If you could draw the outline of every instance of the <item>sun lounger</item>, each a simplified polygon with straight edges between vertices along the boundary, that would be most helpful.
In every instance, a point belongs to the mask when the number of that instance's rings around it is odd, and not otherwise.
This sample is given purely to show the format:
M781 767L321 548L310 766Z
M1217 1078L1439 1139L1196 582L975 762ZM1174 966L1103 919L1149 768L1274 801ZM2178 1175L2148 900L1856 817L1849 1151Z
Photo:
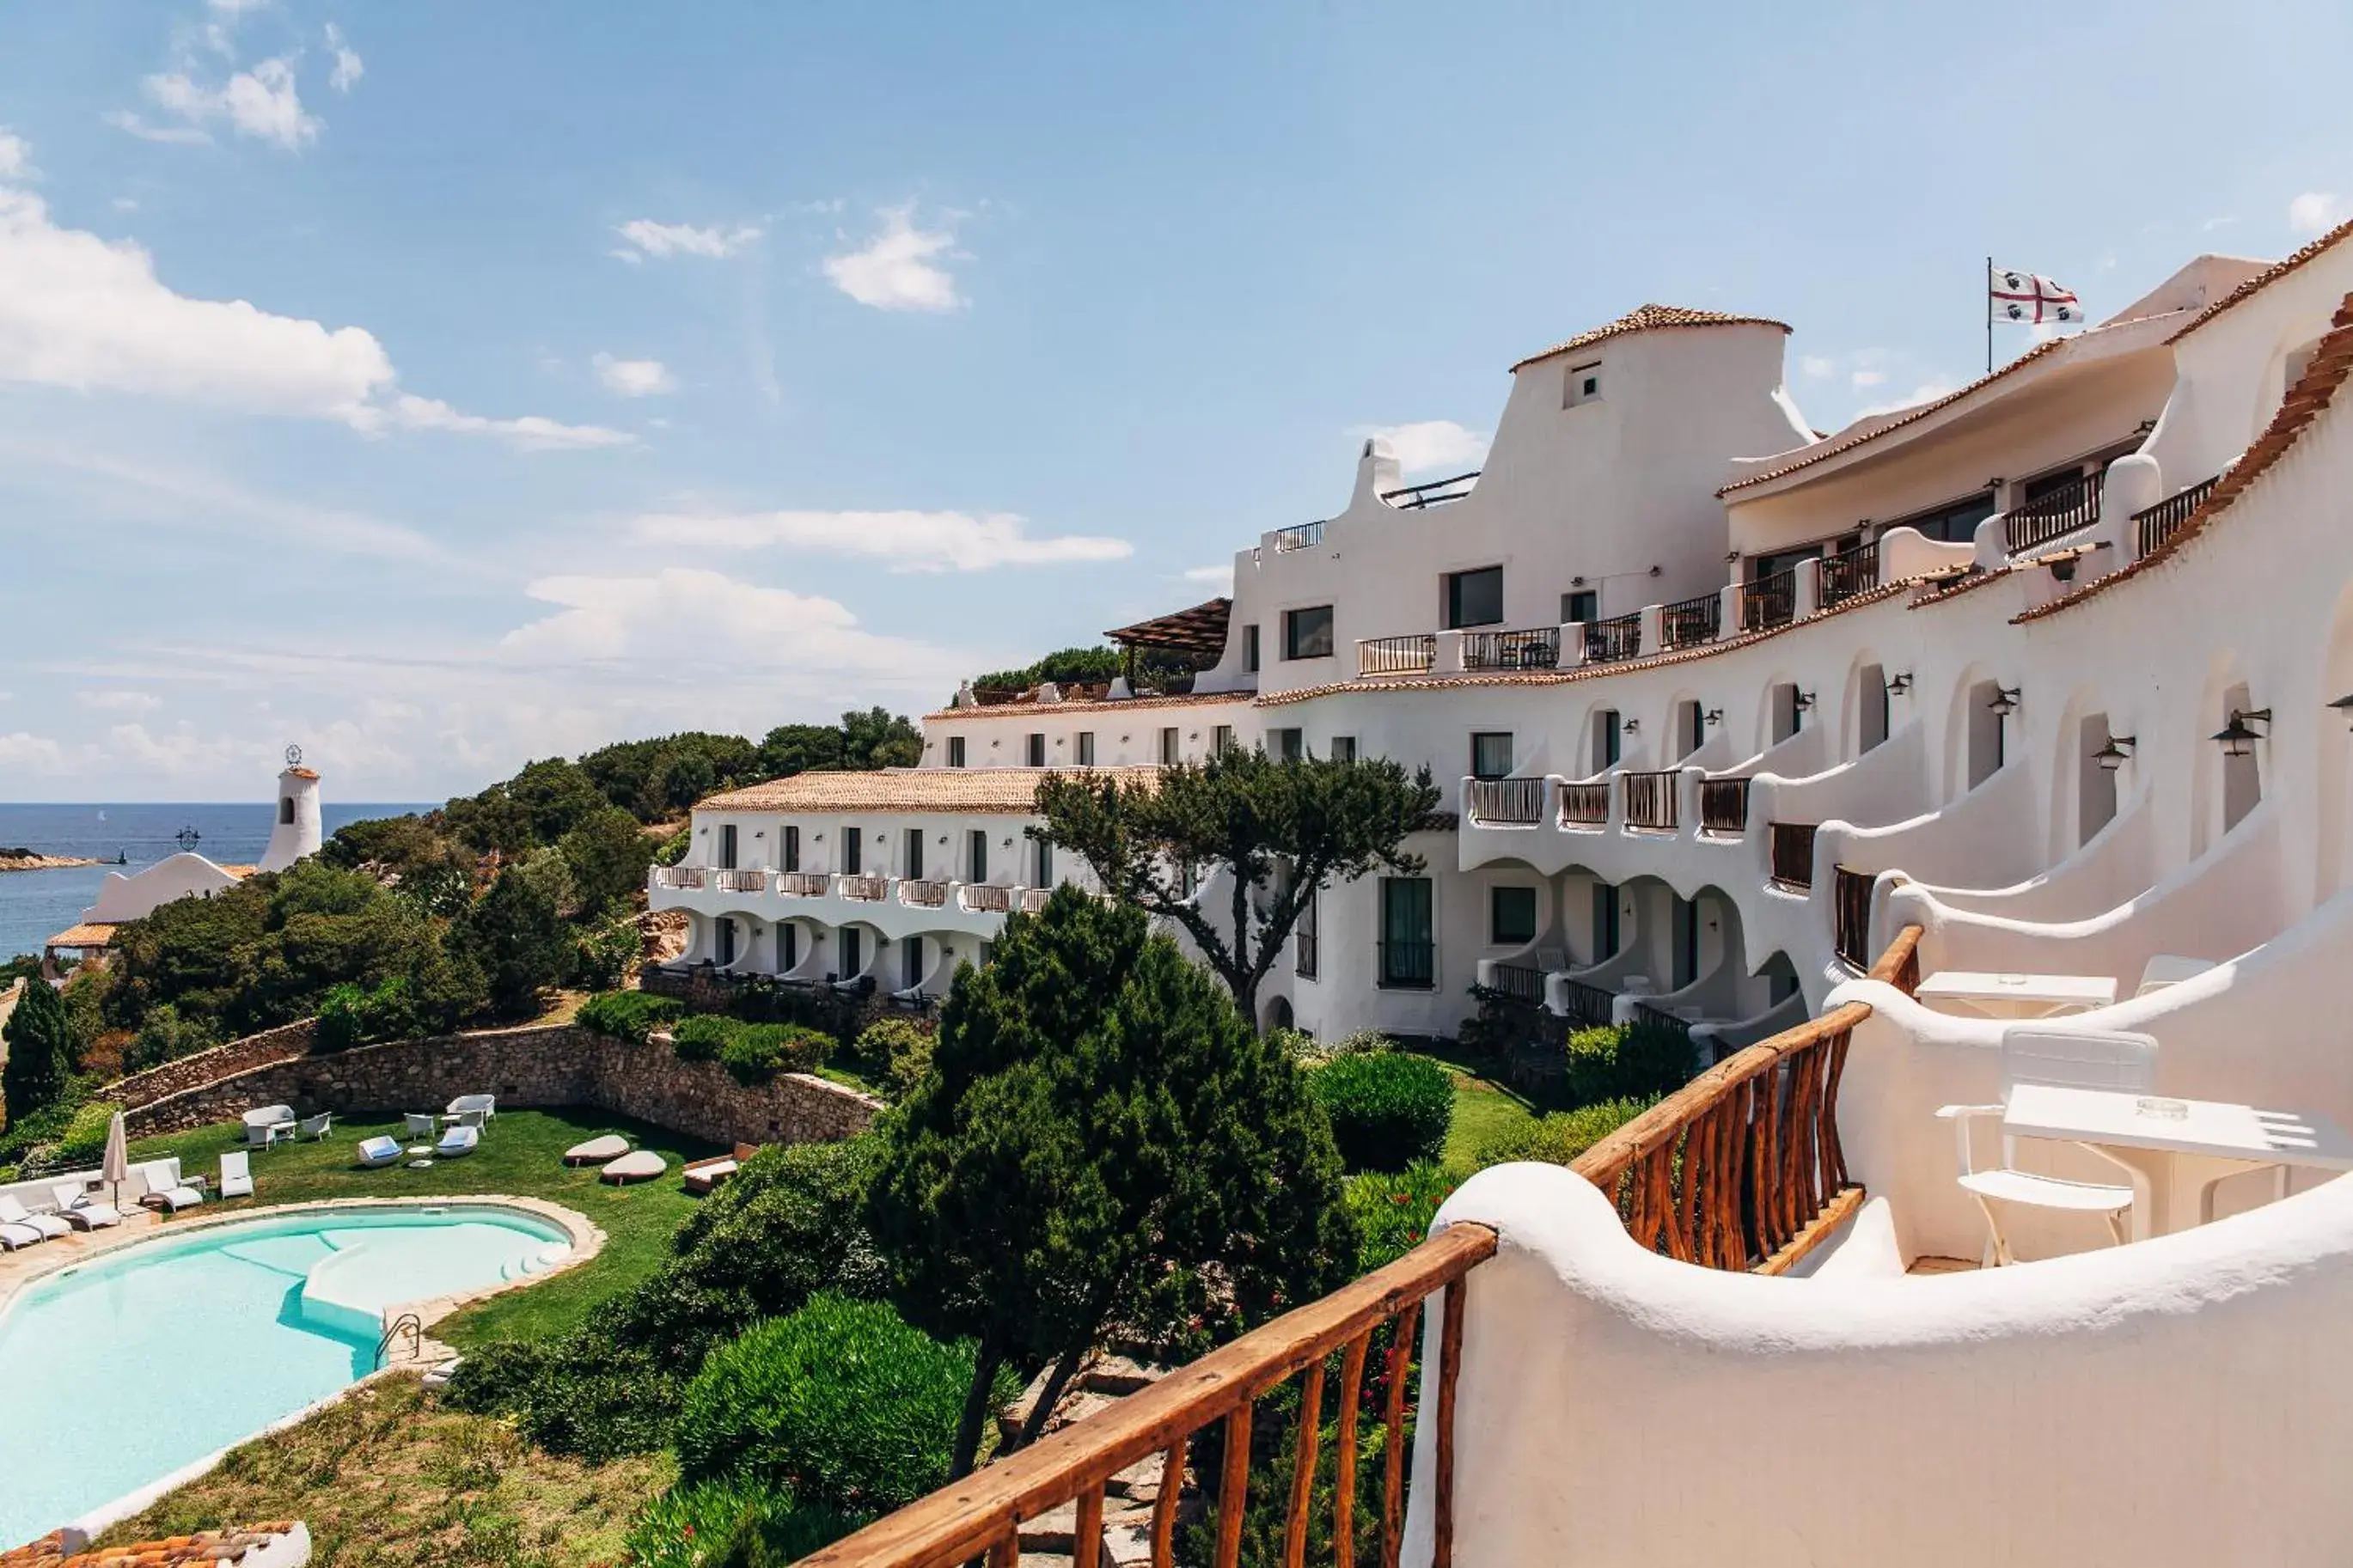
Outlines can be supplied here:
M485 1122L495 1116L495 1095L484 1093L460 1095L448 1104L445 1114L451 1117L461 1117L470 1112L480 1111Z
M568 1149L563 1157L564 1164L570 1167L604 1164L628 1152L629 1145L626 1137L618 1134L605 1134L586 1141Z
M47 1238L43 1233L26 1225L0 1224L0 1250L14 1251L39 1244Z
M641 1150L620 1156L600 1168L599 1180L612 1184L624 1185L633 1182L659 1179L667 1168L663 1156L653 1151Z
M395 1163L402 1156L403 1147L399 1139L387 1134L364 1139L358 1144L358 1157L361 1166L378 1168Z
M249 1154L241 1151L224 1152L221 1157L218 1193L222 1199L253 1195L254 1187L249 1167Z
M52 1187L52 1195L57 1204L59 1215L70 1224L86 1232L121 1224L122 1215L111 1205L100 1202L69 1182Z
M0 1224L32 1228L45 1240L69 1235L73 1227L66 1221L56 1215L32 1213L26 1209L21 1200L11 1194L0 1194Z
M450 1128L443 1133L435 1146L435 1153L440 1158L456 1158L474 1152L480 1140L480 1130L470 1126L459 1125Z
M195 1206L202 1202L202 1193L182 1181L178 1158L170 1158L138 1167L144 1173L147 1190L138 1200L142 1206L165 1212L176 1212L182 1208Z
M739 1169L742 1163L756 1152L756 1146L738 1143L730 1155L716 1157L689 1163L682 1168L682 1180L685 1191L695 1195L705 1195Z

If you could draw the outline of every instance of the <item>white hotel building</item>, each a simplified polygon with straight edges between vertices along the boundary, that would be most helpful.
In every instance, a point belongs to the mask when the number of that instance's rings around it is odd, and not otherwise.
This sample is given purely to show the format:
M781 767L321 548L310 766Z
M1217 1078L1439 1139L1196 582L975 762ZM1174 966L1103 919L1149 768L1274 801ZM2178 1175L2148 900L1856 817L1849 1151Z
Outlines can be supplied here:
M1473 1178L1444 1215L1502 1237L1468 1281L1452 1463L1451 1550L1462 1563L2353 1563L2353 1506L2337 1474L2353 1443L2353 1184L2327 1180L2353 1158L2353 616L2352 225L2276 264L2201 256L2123 310L1937 401L1816 434L1789 400L1779 322L1651 305L1518 363L1482 473L1413 488L1368 444L1342 510L1239 550L1233 598L1115 635L1215 653L1186 696L1032 694L930 714L919 769L791 778L705 801L687 865L654 874L653 903L691 912L690 963L936 993L1039 889L1085 874L1025 837L1039 768L1149 768L1232 743L1393 758L1443 780L1451 816L1410 841L1427 873L1334 887L1261 996L1268 1016L1317 1032L1451 1033L1482 982L1576 1019L1649 1005L1697 1023L1720 1056L1836 1009L1836 1055L1815 1085L1825 1177L1795 1217L1697 1266L1641 1206L1557 1167L1503 1166ZM2021 1021L2063 1032L2158 1120L2237 1108L2281 1158L2244 1158L2244 1137L2119 1173L2092 1132L2022 1131L2013 1089L2039 1079ZM1408 1561L1432 1549L1427 1403ZM1990 1214L2019 1267L1920 1279L1922 1259L1991 1260ZM1946 1107L2004 1107L1972 1144L1970 1187ZM1916 926L1916 972L1863 973ZM1695 1133L1663 1191L1705 1164Z

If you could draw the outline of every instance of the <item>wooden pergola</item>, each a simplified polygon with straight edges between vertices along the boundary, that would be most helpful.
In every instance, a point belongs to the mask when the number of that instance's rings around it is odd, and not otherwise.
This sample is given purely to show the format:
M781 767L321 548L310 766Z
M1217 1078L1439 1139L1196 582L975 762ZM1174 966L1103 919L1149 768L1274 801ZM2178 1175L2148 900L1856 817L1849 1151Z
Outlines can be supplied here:
M1132 687L1135 678L1136 650L1151 648L1180 654L1203 668L1213 664L1223 655L1232 602L1229 597L1219 596L1192 607L1105 633L1106 637L1125 648L1125 675Z

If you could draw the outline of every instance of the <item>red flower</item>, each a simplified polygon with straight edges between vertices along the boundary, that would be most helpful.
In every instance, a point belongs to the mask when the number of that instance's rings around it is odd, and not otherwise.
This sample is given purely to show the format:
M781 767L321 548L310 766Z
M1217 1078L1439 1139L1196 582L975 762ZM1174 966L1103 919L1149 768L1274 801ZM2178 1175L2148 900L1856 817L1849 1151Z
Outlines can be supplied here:
M683 1527L683 1533L686 1538L691 1539L695 1535L695 1529L691 1523Z
M1391 1194L1391 1200L1393 1204L1403 1205L1409 1202L1409 1194L1403 1193Z
M1418 1243L1421 1238L1421 1233L1419 1230L1409 1232L1406 1239L1409 1242Z

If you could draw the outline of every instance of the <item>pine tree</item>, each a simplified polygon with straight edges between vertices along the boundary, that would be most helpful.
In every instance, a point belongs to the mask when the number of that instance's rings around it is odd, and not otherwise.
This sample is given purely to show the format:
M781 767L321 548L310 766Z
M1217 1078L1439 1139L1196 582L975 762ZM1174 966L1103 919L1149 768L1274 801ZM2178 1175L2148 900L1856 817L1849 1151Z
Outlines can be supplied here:
M0 1100L5 1100L7 1121L12 1126L54 1104L63 1093L70 1077L70 1026L63 999L47 983L37 976L29 978L4 1031L0 1031L6 1046L5 1067L0 1067Z

